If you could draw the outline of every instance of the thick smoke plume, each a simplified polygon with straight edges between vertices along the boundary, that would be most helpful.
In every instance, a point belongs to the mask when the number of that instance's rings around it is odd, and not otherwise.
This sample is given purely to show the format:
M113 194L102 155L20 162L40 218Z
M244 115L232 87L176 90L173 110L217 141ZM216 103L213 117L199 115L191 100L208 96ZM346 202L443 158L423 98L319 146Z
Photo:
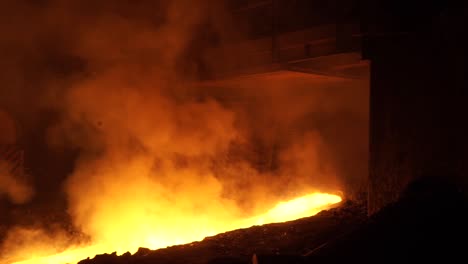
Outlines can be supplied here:
M157 247L200 239L194 230L209 230L213 235L227 223L236 221L269 208L279 200L317 190L332 192L340 191L351 192L362 180L363 165L352 163L356 138L365 137L367 109L362 109L366 89L355 89L356 83L338 79L331 81L319 79L308 83L294 77L265 77L212 86L198 82L200 57L206 62L224 59L202 56L205 40L198 37L209 26L220 42L240 32L225 32L231 27L223 7L216 1L180 1L168 2L90 1L44 1L36 6L29 4L11 4L16 12L28 14L32 27L29 34L24 33L25 26L13 17L18 29L10 29L18 42L24 44L8 60L20 66L15 73L1 77L26 93L10 96L4 107L24 119L26 129L42 128L41 136L52 153L72 152L73 169L64 177L49 178L65 194L68 212L75 228L86 235L92 243L109 245L120 253L143 246ZM30 108L52 116L46 120L19 107L20 102L32 102ZM28 195L14 196L20 188L26 195L28 190L18 187L2 190L18 201L25 201ZM64 242L53 247L58 251L70 243L69 235L54 231ZM23 231L34 236L48 236L42 231ZM46 65L39 77L32 70ZM3 248L14 248L10 236ZM10 178L0 178L0 193L4 182ZM195 233L192 238L183 237L189 233ZM31 88L33 81L38 85L37 89ZM22 74L32 80L23 80Z
M20 179L12 173L10 169L12 165L5 161L0 160L0 195L6 195L10 200L12 202L16 204L21 204L27 202L32 197L33 193L33 189L24 179Z

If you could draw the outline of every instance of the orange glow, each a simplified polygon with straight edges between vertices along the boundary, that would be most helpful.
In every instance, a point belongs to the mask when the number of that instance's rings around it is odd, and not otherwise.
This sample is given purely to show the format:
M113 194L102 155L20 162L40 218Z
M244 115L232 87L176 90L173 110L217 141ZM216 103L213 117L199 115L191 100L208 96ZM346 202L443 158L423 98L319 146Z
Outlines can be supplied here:
M198 218L190 219L168 219L159 223L151 223L146 221L143 216L138 223L124 219L115 219L109 222L109 228L114 228L112 240L105 242L97 242L87 246L74 247L57 254L44 256L49 250L47 246L29 249L23 252L29 252L21 257L26 260L13 263L16 264L56 264L75 263L88 257L92 257L98 254L116 252L122 254L128 251L133 254L137 251L138 247L146 247L152 249L156 249L174 245L187 243L195 241L199 241L208 236L241 228L270 223L284 222L314 215L323 210L341 201L341 197L336 195L324 193L312 193L292 200L279 202L275 207L265 213L248 218L239 218L232 221L225 221L222 217L205 217L201 214ZM119 223L129 223L133 225L123 226ZM183 226L184 223L192 223L188 226ZM129 218L133 217L130 211ZM117 208L109 208L113 210Z
M285 202L280 202L273 208L263 215L257 216L252 219L256 225L261 225L269 223L273 223L290 221L305 217L314 215L321 211L330 207L330 205L335 204L341 201L341 197L340 196L324 193L313 193Z

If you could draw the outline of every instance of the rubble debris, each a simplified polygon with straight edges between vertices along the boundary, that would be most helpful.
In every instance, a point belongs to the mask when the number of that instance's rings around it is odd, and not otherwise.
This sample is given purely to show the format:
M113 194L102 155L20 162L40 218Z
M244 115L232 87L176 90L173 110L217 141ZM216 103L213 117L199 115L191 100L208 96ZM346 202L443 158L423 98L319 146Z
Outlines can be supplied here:
M411 183L397 202L386 207L370 218L365 225L314 252L307 257L306 263L320 264L325 263L396 263L412 259L420 263L426 262L431 263L435 259L466 259L466 244L462 242L468 235L468 193L461 191L460 184L446 181L452 177L426 177Z

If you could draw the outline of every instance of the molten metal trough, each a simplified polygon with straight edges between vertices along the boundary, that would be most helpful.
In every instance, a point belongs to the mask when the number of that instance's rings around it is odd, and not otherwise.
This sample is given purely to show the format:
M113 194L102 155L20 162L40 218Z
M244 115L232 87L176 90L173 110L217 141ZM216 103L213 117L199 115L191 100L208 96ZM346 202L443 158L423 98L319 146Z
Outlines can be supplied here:
M236 229L273 223L285 222L305 217L314 215L321 211L332 207L341 201L341 197L337 195L322 193L312 193L287 201L279 202L275 207L263 214L257 215L243 219L236 219L231 223L226 223L223 229L216 230L220 233ZM47 249L47 244L40 248L32 248L29 252L31 255L24 260L13 263L16 264L59 264L76 263L82 259L102 253L110 253L117 249L112 248L112 244L107 245L102 243L92 243L89 245L71 247L65 251L54 254L45 254L42 252L50 252L51 249ZM152 249L163 248L157 245L173 246L175 244L164 244L166 241L156 241L153 247L144 240L146 237L142 237L141 246L150 246ZM200 235L200 240L207 236L216 235L209 233L213 231L207 229L202 230L193 230ZM181 244L192 242L188 240L194 237L187 234L186 238L180 237ZM138 251L132 250L131 243L126 252L135 253ZM157 234L153 237L157 240ZM132 241L134 244L138 242Z

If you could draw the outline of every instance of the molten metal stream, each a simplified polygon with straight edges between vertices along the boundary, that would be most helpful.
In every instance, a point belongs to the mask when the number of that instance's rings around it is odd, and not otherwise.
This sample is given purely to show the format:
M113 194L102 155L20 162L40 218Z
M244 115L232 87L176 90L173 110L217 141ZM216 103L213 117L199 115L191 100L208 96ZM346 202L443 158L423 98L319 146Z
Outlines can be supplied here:
M116 251L119 255L126 252L135 253L139 246L154 249L201 240L206 237L232 230L270 223L284 222L314 215L321 211L329 208L334 204L341 202L341 197L336 195L324 193L313 193L284 202L279 202L274 208L263 214L244 219L238 219L235 221L221 225L214 219L206 219L204 226L200 226L199 230L193 230L193 232L187 232L183 230L181 233L175 234L170 238L170 234L164 234L152 233L150 227L147 232L142 234L141 238L137 241L128 241L125 248L116 248L112 245L104 244L100 243L68 249L58 254L44 256L42 249L31 249L28 256L24 256L25 261L15 262L12 264L57 264L76 263L81 260L86 258L95 256L96 254L109 253ZM132 232L135 227L129 227L128 231ZM122 230L116 230L117 233Z

